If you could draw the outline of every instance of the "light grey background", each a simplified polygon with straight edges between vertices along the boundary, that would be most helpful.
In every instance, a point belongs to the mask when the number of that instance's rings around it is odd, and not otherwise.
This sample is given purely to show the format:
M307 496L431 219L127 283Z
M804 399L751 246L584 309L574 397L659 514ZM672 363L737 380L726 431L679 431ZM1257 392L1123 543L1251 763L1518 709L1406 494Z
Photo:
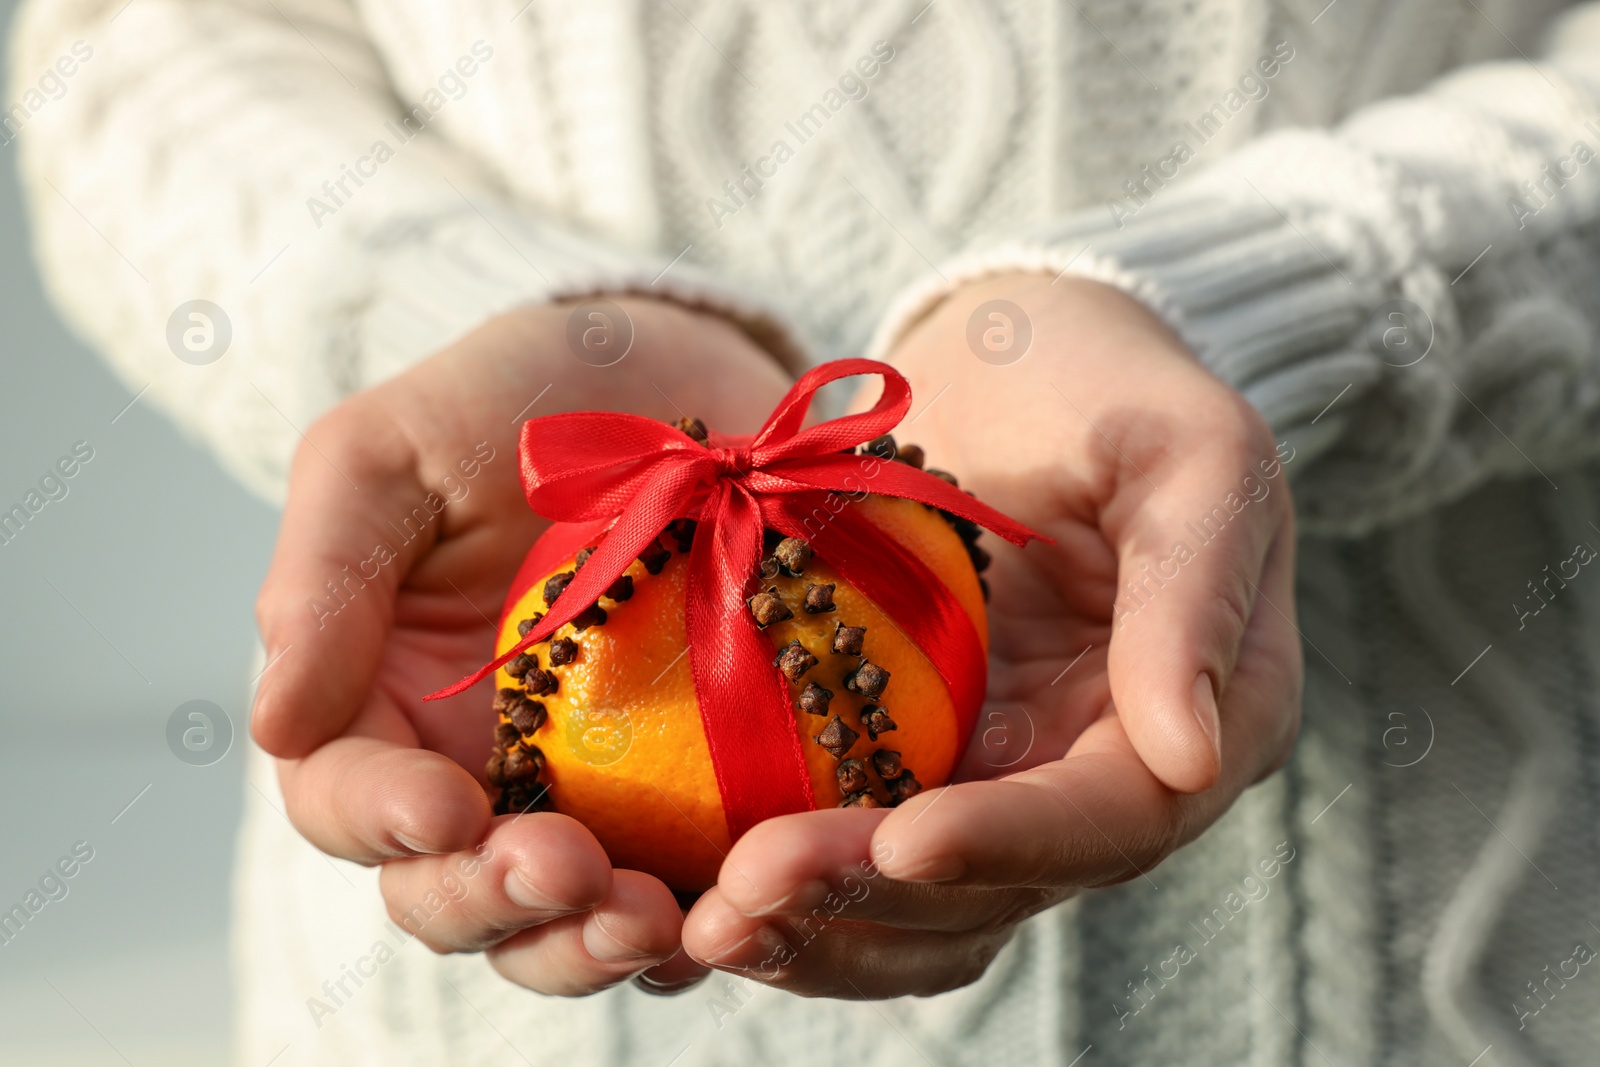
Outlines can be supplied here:
M140 402L121 413L137 390L117 381L56 317L34 272L15 170L20 141L0 148L0 511L11 508L76 441L89 441L95 456L0 555L0 912L10 910L78 841L88 841L95 857L68 882L69 895L44 907L11 943L0 945L0 1063L160 1067L227 1062L231 1003L227 951L229 872L241 798L250 659L256 648L251 603L270 553L278 515L228 479L212 461ZM236 731L232 751L210 767L191 767L171 755L165 737L167 719L178 705L193 699L210 700L228 712ZM0 22L8 31L17 0L0 0Z

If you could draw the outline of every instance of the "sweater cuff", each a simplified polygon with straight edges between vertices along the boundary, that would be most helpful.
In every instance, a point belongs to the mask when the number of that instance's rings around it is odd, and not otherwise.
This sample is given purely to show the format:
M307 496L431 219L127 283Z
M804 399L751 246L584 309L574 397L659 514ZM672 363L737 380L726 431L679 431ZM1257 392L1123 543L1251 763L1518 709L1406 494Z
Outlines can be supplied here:
M1420 509L1417 481L1446 445L1454 392L1439 355L1457 332L1447 281L1431 266L1390 246L1381 220L1269 192L1276 204L1232 174L1228 196L1203 174L1191 189L1173 190L1137 209L1133 218L1100 208L1081 212L1040 233L958 258L898 300L876 335L871 354L881 359L913 325L956 288L998 274L1025 271L1090 278L1110 285L1143 302L1171 328L1209 369L1244 395L1294 450L1290 469L1303 526L1313 532L1355 534Z
M355 321L361 362L356 388L364 388L396 375L494 317L520 306L603 296L645 296L671 301L690 309L720 315L736 325L792 374L811 364L794 328L778 313L739 289L684 261L651 255L624 253L539 223L527 216L486 205L480 211L416 223L375 242L372 259L377 265L369 302Z

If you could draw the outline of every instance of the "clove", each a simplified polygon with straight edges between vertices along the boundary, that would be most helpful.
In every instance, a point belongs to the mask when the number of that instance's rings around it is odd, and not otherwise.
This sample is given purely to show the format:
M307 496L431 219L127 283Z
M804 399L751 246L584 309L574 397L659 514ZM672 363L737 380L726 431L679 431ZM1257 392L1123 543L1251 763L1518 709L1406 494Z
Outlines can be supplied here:
M676 427L682 432L702 445L709 446L708 431L703 421L697 418L685 416L677 420Z
M836 585L831 584L808 584L806 589L803 607L804 611L809 614L815 614L831 612L835 610L833 595Z
M510 712L511 725L524 736L534 734L547 720L547 711L542 703L525 699Z
M518 745L505 754L504 765L504 777L507 784L530 781L537 778L544 766L544 755L537 747Z
M863 707L861 714L861 720L867 731L870 740L876 741L881 733L897 730L897 725L890 717L886 709L878 705L868 704Z
M903 775L887 783L891 806L896 806L916 795L922 791L922 785L908 769Z
M522 680L530 695L537 696L556 693L559 683L557 677L552 673L534 666L522 675Z
M659 575L665 565L671 557L669 550L665 548L658 538L649 543L637 558L645 567L648 573L652 575Z
M810 543L801 538L789 537L782 540L774 550L773 554L791 576L800 576L813 557L813 551Z
M581 632L590 627L604 624L607 619L607 612L596 603L590 605L570 621L577 632Z
M875 701L882 695L890 679L890 672L864 658L853 672L847 675L845 681L845 688L862 696L869 701Z
M792 618L792 613L778 594L778 589L774 586L749 598L747 604L758 626L763 629L772 624Z
M564 637L553 640L550 645L549 654L549 659L551 666L562 666L570 664L576 660L579 648L576 642Z
M665 531L674 538L679 552L685 554L690 552L697 524L695 520L681 518L671 521Z
M804 688L796 699L796 708L806 713L819 716L827 716L830 702L834 695L831 691L814 682L809 682Z
M575 576L575 572L568 571L555 574L548 578L543 588L543 594L547 605L553 605Z
M810 669L818 663L817 658L808 651L798 640L794 640L782 650L773 662L791 682L797 682Z
M535 779L527 782L507 784L495 803L494 812L500 815L512 814L519 815L534 810L541 810L551 807L549 787Z
M883 780L888 781L898 778L903 772L901 761L901 753L893 750L880 749L873 752L872 759L874 769Z
M506 752L497 749L490 755L485 768L485 777L492 786L500 787L506 784L505 766L506 760Z
M836 714L831 718L818 735L814 735L814 740L837 759L842 759L855 743L860 735L845 724Z
M858 792L868 788L870 783L865 764L861 759L846 759L836 768L836 775L840 790L846 793Z
M833 653L854 656L861 656L866 627L851 627L838 622L833 639L832 648Z

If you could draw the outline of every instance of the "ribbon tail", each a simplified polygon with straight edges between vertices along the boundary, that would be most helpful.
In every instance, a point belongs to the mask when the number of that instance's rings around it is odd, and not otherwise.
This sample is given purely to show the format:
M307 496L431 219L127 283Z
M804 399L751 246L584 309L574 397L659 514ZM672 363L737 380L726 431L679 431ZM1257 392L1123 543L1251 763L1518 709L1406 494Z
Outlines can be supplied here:
M630 503L595 551L542 620L508 650L463 679L424 697L425 702L457 695L481 681L523 651L546 638L593 603L682 509L692 494L699 474L693 467L674 470Z
M691 671L730 836L734 841L754 825L770 817L814 809L815 804L809 772L798 735L787 682L773 665L773 646L752 620L743 598L759 565L763 526L759 505L742 489L725 482L718 485L702 508L701 524L691 551L687 611L687 628Z
M460 694L492 674L517 654L525 645L511 650L478 669L471 674L447 686L427 695L422 699L426 702L449 698Z
M1016 546L1025 547L1029 540L1053 541L969 494L920 469L868 453L854 456L831 456L778 464L762 472L756 487L772 494L800 491L834 492L853 497L864 490L874 494L917 501L974 522Z

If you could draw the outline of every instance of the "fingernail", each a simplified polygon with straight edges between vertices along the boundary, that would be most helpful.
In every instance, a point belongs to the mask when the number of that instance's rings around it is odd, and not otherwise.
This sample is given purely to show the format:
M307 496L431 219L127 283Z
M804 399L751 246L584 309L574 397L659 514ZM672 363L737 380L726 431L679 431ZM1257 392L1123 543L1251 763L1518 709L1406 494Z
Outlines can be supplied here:
M819 880L809 880L777 902L744 913L751 916L764 916L774 914L796 912L807 912L822 904L830 890L827 884Z
M605 963L641 960L656 954L629 944L608 931L600 921L598 913L590 913L582 928L582 938L585 949L595 960Z
M642 991L653 995L670 996L698 985L707 976L703 973L675 982L663 982L653 979L646 972L634 976L634 981Z
M1207 673L1203 672L1196 677L1192 694L1192 702L1193 712L1202 732L1210 742L1220 764L1221 757L1219 712L1210 677Z
M776 930L768 926L761 926L755 932L729 945L717 949L705 956L705 962L719 967L750 968L766 963L781 965L781 960L792 953L787 943Z
M517 869L513 868L504 876L503 887L507 897L516 905L532 910L560 912L569 912L577 910L570 905L553 899L534 886Z
M417 840L398 832L393 832L392 837L402 848L419 855L431 854L435 851Z

